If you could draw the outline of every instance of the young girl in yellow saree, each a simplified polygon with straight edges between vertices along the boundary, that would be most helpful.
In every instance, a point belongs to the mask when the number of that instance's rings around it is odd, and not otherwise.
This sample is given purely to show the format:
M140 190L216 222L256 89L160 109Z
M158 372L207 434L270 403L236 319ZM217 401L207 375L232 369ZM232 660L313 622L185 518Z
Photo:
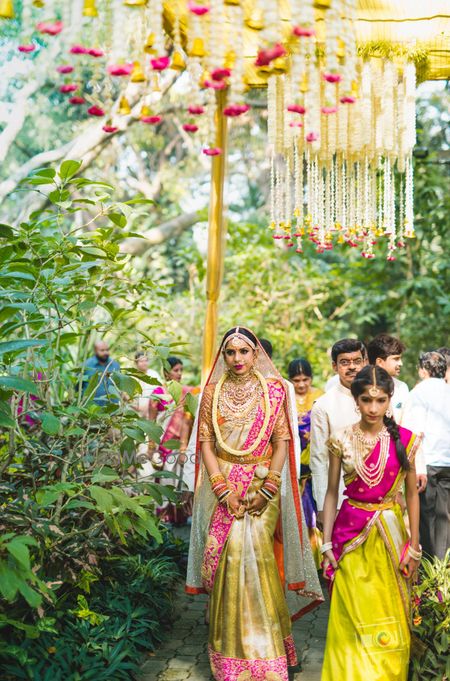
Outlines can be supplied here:
M296 665L297 661L290 622L321 602L322 596L301 511L292 440L292 430L289 422L284 383L254 335L244 327L235 327L225 334L210 377L204 389L200 410L194 505L186 589L188 593L210 593L209 657L213 674L217 681L288 681L288 666Z
M358 373L350 389L361 414L360 422L335 433L328 443L330 459L328 488L324 506L324 542L321 550L324 554L324 573L331 581L331 605L322 677L322 681L407 681L410 647L410 605L409 586L418 566L421 556L418 530L419 508L414 459L421 440L407 430L397 426L394 420L386 416L394 388L393 380L385 370L379 367L367 366ZM397 493L405 481L410 533L408 537L400 507L395 501ZM341 466L344 470L346 497L336 517L336 508Z

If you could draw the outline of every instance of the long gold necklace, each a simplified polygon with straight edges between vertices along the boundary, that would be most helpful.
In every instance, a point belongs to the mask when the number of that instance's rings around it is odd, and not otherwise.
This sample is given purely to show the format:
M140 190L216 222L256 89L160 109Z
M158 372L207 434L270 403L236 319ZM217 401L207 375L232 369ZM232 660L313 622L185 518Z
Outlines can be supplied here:
M267 383L265 379L259 371L255 370L254 374L258 380L261 386L264 399L264 420L260 431L255 441L252 446L245 450L237 450L230 447L223 440L218 422L219 404L219 400L223 386L228 377L225 372L217 384L214 392L212 410L212 416L213 426L217 442L220 448L227 453L237 456L246 456L254 452L260 444L269 424L271 412L270 407L270 401ZM260 394L258 396L258 403L259 405ZM257 398L252 397L252 400Z
M353 441L355 457L355 469L359 477L371 488L379 484L383 477L389 453L390 439L389 433L385 427L380 430L376 437L372 438L365 436L358 424L353 430L354 437ZM367 465L366 460L378 442L380 440L380 451L377 461Z

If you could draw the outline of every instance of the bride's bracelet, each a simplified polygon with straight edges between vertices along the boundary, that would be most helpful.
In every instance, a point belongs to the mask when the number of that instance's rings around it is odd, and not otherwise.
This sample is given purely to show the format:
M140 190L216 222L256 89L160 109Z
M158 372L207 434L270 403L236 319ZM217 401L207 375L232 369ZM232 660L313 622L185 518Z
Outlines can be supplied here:
M419 562L422 558L422 548L420 544L419 545L419 551L414 550L411 545L408 545L407 552L410 557Z
M327 551L332 550L333 546L331 541L329 542L323 543L321 547L320 548L320 552L321 554L325 554Z

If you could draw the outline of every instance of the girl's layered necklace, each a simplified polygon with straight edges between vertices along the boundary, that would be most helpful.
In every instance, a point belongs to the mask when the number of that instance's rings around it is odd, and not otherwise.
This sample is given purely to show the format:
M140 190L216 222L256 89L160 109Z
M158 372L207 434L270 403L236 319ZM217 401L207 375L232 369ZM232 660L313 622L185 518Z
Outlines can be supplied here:
M380 483L383 477L389 453L390 441L390 437L386 427L382 428L375 438L367 438L358 425L353 430L354 437L353 439L355 458L355 469L359 477L370 487L374 487ZM367 464L368 452L371 453L379 441L380 443L380 449L378 457L376 461Z

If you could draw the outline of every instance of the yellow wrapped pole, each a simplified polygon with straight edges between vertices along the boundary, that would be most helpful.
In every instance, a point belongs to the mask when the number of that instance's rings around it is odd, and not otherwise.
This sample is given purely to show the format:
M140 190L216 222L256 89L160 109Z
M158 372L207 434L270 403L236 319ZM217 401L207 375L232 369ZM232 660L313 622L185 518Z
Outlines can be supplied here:
M216 94L216 112L215 116L216 128L215 146L221 148L222 154L212 157L211 183L209 215L207 260L206 289L206 299L207 303L203 339L202 376L202 385L206 380L213 362L217 337L218 315L217 305L222 282L225 246L226 228L226 222L224 214L224 186L226 170L227 152L227 118L223 115L226 99L226 91L220 89Z

